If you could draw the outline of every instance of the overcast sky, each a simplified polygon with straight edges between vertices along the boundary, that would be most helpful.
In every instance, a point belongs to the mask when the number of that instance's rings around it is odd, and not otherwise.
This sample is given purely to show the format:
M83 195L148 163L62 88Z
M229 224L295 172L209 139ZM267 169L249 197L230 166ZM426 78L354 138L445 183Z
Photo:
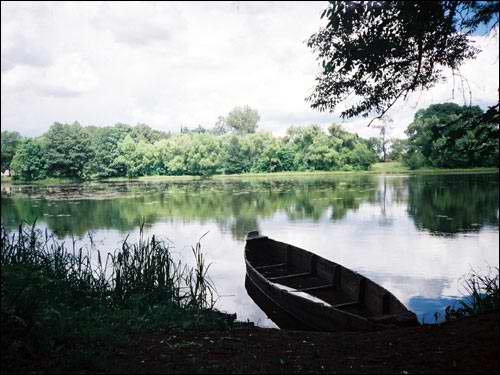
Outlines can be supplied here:
M312 91L318 64L304 41L321 26L320 14L327 2L287 3L248 3L244 2L210 3L17 3L1 2L1 130L18 130L23 135L36 136L44 133L53 122L79 122L83 125L110 126L118 122L133 124L145 123L157 129L178 132L181 126L213 126L218 116L225 115L235 106L249 105L259 111L261 118L259 128L281 136L290 125L342 123L345 128L366 137L374 134L364 118L342 121L334 114L321 113L311 109L305 99ZM499 83L498 32L495 36L475 36L475 45L483 50L476 60L468 62L461 70L471 86L473 103L484 107L497 101ZM456 78L454 100L452 96L453 81L439 85L430 91L413 96L393 109L390 114L394 121L393 136L401 136L417 110L430 104L451 101L464 104L460 80Z

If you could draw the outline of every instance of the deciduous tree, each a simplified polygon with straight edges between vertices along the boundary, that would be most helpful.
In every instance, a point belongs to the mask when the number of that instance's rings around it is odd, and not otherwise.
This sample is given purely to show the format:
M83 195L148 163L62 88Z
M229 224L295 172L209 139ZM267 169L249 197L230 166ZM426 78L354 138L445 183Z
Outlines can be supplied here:
M22 139L21 135L17 132L5 131L1 131L1 171L5 171L5 170L10 168L10 164L15 154L17 146L18 146Z
M497 166L499 161L499 146L498 141L500 124L484 120L483 111L478 107L459 106L453 103L446 103L433 105L416 113L414 121L410 124L407 130L408 138L408 152L404 159L411 168L417 168L423 165L446 168L492 166Z
M46 150L44 148L42 143L38 140L27 140L20 143L11 164L14 178L24 180L33 180L42 179L47 176Z
M225 120L226 125L233 130L238 133L254 133L257 128L257 124L260 119L258 112L248 106L242 107L235 107L227 116Z
M80 178L84 177L87 172L88 163L93 157L90 145L90 137L88 133L84 131L80 124L76 123L69 124L54 123L43 137L44 146L48 174L53 177L76 177Z
M313 108L333 112L341 102L348 106L340 112L341 117L348 118L360 115L365 116L375 113L381 116L400 98L404 98L413 91L430 88L442 78L445 68L456 73L465 61L476 56L479 50L473 46L470 36L481 25L498 26L499 1L331 1L321 16L327 24L309 38L308 43L321 63L322 69L316 78L316 85L313 92L308 98Z

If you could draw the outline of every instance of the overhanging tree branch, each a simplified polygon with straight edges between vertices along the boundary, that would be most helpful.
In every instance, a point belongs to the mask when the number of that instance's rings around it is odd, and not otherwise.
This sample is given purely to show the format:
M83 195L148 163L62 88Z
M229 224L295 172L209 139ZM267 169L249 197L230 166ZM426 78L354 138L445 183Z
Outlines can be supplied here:
M312 94L307 98L312 108L332 112L353 93L359 99L340 112L340 117L349 118L361 115L366 117L374 112L379 115L373 119L382 117L403 95L405 99L417 89L430 89L441 77L441 71L449 67L453 72L468 59L474 58L479 51L470 42L469 35L481 25L493 21L498 25L499 1L488 2L464 1L438 1L420 2L406 1L358 2L332 1L322 15L328 18L328 24L310 37L308 44L318 55L322 69L316 80L317 84Z

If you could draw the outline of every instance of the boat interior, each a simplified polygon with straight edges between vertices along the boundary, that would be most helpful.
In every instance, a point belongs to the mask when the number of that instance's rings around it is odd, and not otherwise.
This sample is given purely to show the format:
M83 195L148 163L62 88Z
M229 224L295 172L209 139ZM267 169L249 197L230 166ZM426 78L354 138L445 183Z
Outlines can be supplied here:
M389 294L380 287L364 277L340 265L322 258L308 251L283 243L269 239L252 241L247 244L247 258L256 270L270 282L275 283L278 287L283 286L291 293L306 293L323 301L332 307L358 315L373 318L377 316L386 316L391 313L391 299Z

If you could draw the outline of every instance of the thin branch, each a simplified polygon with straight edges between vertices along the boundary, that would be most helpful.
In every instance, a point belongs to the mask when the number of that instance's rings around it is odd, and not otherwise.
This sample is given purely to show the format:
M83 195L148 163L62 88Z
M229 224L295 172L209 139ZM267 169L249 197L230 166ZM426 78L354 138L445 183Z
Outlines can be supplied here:
M451 98L454 99L455 95L455 71L452 67L452 75L453 81L452 96Z
M465 89L464 82L464 80L467 85L467 86L469 93L469 106L472 105L472 91L470 86L469 81L465 76L460 73L460 70L456 70L458 71L457 76L461 77L462 92L464 100L464 104L466 104Z
M405 91L408 92L408 89L404 89L400 91L400 92L396 97L391 104L384 109L380 115L373 118L371 120L368 124L367 127L370 127L374 120L379 119L381 119L387 112L396 102L401 96Z
M416 87L418 78L419 78L421 70L421 67L423 55L423 47L422 43L423 43L421 38L417 41L418 49L418 53L417 60L418 62L417 71L414 78L412 83L408 89L407 90L405 96L405 100L410 90L412 90Z

